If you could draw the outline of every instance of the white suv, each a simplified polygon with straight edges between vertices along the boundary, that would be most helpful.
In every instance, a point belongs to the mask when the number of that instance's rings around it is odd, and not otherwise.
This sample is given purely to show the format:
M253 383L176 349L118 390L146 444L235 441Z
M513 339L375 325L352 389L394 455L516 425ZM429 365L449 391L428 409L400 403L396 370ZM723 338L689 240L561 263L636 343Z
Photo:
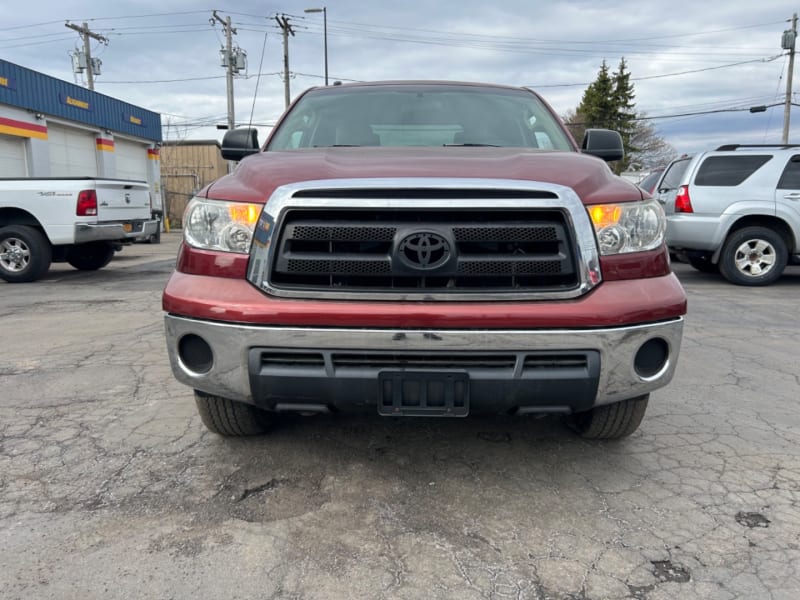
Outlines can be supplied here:
M667 243L671 252L703 272L719 272L733 284L754 286L771 284L779 277L787 264L800 264L800 150L800 145L724 145L715 150L677 159L667 167L656 187L656 194L667 214Z

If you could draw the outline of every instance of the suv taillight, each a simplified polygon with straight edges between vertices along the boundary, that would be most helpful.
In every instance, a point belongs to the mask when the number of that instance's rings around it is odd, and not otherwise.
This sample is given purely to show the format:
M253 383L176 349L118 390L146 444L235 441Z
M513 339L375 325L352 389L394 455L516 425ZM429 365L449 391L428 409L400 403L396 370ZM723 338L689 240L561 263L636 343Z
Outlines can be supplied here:
M675 213L694 213L690 198L688 186L686 185L681 185L678 190L675 199Z
M93 190L83 190L79 192L76 209L76 216L97 216L97 198L96 191L92 189Z

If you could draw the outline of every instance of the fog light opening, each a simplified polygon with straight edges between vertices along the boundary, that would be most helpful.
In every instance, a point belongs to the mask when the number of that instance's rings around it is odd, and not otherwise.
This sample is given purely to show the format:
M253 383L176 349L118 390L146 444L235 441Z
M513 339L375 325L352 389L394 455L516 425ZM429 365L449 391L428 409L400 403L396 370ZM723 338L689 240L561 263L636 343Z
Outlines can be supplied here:
M659 374L667 366L669 355L669 345L663 338L653 338L644 343L637 352L634 361L634 367L637 374L643 378L651 378Z
M186 368L196 373L201 374L209 372L213 365L213 353L210 346L204 339L197 335L193 334L187 334L180 339L178 345L178 353L181 361Z

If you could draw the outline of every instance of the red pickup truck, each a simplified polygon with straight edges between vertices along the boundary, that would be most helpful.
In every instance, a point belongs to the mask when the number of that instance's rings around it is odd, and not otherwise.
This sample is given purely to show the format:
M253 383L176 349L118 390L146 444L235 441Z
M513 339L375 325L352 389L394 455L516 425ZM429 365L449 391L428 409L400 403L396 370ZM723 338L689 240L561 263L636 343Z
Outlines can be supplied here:
M228 131L221 146L224 158L240 161L235 171L204 188L187 206L177 267L163 294L168 352L175 377L195 390L197 408L207 428L222 435L262 434L281 413L372 412L387 416L464 416L477 413L564 414L583 437L616 438L632 434L643 418L650 392L667 384L674 375L687 301L677 278L670 272L662 207L634 185L614 176L605 161L622 158L622 142L617 132L589 129L580 150L550 107L531 90L493 85L438 82L384 82L313 88L300 96L278 123L262 149L255 128Z

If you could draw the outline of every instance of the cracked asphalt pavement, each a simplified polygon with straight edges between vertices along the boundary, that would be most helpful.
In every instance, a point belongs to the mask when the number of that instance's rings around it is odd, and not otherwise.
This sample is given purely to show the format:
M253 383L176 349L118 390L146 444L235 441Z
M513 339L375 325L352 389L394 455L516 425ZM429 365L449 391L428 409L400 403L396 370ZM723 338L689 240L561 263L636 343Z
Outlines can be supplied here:
M642 428L627 440L612 443L579 440L556 419L401 420L345 416L288 419L266 437L231 440L204 431L189 390L172 379L165 348L159 295L174 263L179 234L170 233L161 245L128 246L102 271L86 274L58 264L37 284L0 284L0 592L2 599L58 598L491 599L797 599L800 595L800 399L798 313L800 271L792 269L777 285L760 289L740 288L682 265L675 266L691 300L680 364L672 386L653 394Z

